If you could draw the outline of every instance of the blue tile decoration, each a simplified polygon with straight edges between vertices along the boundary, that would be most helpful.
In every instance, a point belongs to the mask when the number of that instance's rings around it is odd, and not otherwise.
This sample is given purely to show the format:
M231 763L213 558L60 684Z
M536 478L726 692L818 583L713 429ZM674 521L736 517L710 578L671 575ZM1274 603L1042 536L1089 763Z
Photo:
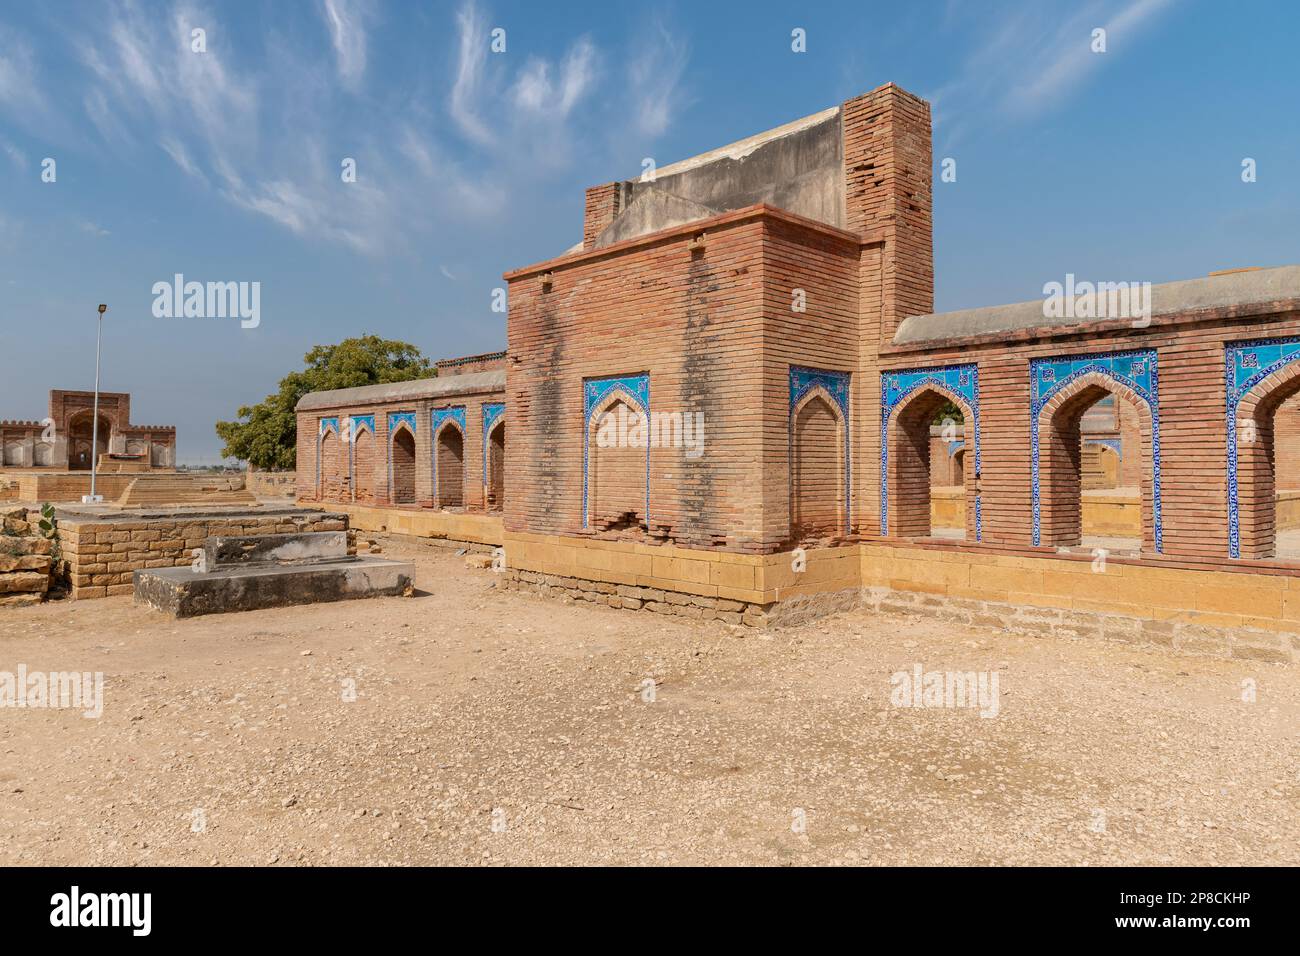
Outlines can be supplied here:
M888 430L892 414L916 393L929 387L951 396L963 409L963 416L969 424L973 437L976 477L981 473L981 452L979 406L979 378L977 364L972 363L950 366L888 371L882 373L880 488L881 499L880 534L888 535ZM978 492L974 497L976 542L982 539L982 508ZM955 453L957 443L951 443L949 454Z
M488 481L488 474L487 453L489 442L489 436L492 429L505 413L505 403L484 403L480 406L483 423L482 450L482 482L485 486Z
M583 379L583 451L582 528L589 527L589 505L588 490L590 427L594 413L616 394L635 410L647 417L647 428L650 411L650 383L648 372L630 375ZM647 439L646 448L646 493L645 516L648 524L650 515L650 445Z
M793 462L794 418L795 410L808 394L817 388L823 390L839 408L844 426L844 439L843 455L844 465L843 486L845 490L845 520L843 531L846 535L851 529L852 499L852 467L850 413L850 373L837 371L798 366L791 366L789 370L789 436L791 460Z
M1229 551L1231 558L1240 558L1240 547L1238 469L1238 420L1240 403L1253 388L1269 376L1300 358L1300 337L1283 337L1237 343L1225 347L1225 372L1227 440L1226 461L1228 489Z
M615 392L622 392L625 399L643 413L649 414L649 374L643 374L591 379L584 380L584 420L589 424L593 412L600 406Z
M374 414L369 415L353 415L345 417L344 421L347 425L349 465L349 481L351 497L355 502L356 494L356 476L355 459L356 439L361 430L368 429L373 437L375 433Z
M438 484L439 480L437 460L437 440L439 433L444 425L451 423L458 427L463 441L466 430L466 410L463 405L432 409L430 413L431 454L431 468L434 499L438 500Z
M417 429L416 414L413 412L399 412L388 414L388 426L390 437L397 429L400 425L404 424L409 427L413 435L415 434Z
M1086 439L1084 444L1096 445L1109 448L1122 460L1123 456L1122 443L1121 439Z
M464 406L452 406L454 407L438 408L432 409L430 414L431 428L431 433L435 438L443 425L449 421L454 422L460 429L463 437L466 430L466 410Z
M323 441L326 434L332 430L337 437L339 433L339 422L337 416L319 419L318 430L318 437L316 449L316 461L317 495L318 499L323 493L323 476L322 472L323 452Z
M392 502L393 494L393 470L392 449L397 429L403 425L408 426L413 436L416 434L417 425L415 412L399 412L387 414L388 439L387 444L387 466L388 498Z
M1031 446L1032 542L1036 546L1040 545L1039 415L1050 400L1063 388L1084 376L1095 373L1127 387L1147 405L1151 420L1154 545L1157 553L1162 552L1161 478L1157 355L1154 349L1034 359L1030 361L1031 412L1030 416Z

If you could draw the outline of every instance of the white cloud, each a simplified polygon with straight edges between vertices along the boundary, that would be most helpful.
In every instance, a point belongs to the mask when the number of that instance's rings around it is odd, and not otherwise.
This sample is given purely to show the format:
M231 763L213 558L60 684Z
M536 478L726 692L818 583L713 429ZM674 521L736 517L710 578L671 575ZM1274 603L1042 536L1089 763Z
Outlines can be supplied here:
M555 123L567 120L578 103L593 89L598 72L599 52L588 36L576 38L558 63L539 56L528 56L511 83L504 73L514 61L491 52L488 22L473 0L466 0L457 14L457 65L447 109L462 134L474 145L498 147L504 139L510 138L512 152L546 153L550 158L567 158L571 130ZM539 132L539 119L550 124Z
M1060 107L1093 75L1133 46L1133 42L1173 0L1094 0L1063 17L1059 9L1031 5L1001 19L982 38L951 81L928 95L936 113L936 128L941 130L947 149L973 128L986 123L991 117L1011 121L1033 118ZM1091 48L1093 29L1104 28L1107 34L1107 53L1094 53ZM950 23L950 30L978 30L970 23ZM988 23L988 17L981 12L979 23Z
M510 191L528 189L566 165L593 131L615 135L636 121L619 108L609 123L584 108L601 78L602 53L587 35L573 40L554 57L491 54L489 18L470 0L451 13L454 73L428 85L404 75L361 116L340 124L336 91L353 89L364 80L374 0L315 0L326 29L304 38L263 33L218 15L226 10L208 0L180 0L150 7L134 0L105 0L70 39L69 54L85 68L68 76L82 85L68 125L134 163L137 154L162 152L198 189L308 241L335 244L372 256L411 255L417 237L446 237L461 229L494 229L510 210ZM660 32L645 67L668 66L667 82L655 74L650 85L673 102L684 51ZM0 35L0 84L13 93L14 38ZM357 160L357 181L342 181L340 163L344 156ZM201 27L206 33L206 52L191 50L191 30ZM439 105L453 121L436 125ZM654 122L662 130L666 114Z
M1010 109L1028 114L1036 114L1061 103L1111 56L1119 52L1109 48L1112 43L1127 44L1158 13L1169 4L1170 0L1133 0L1103 19L1090 11L1084 11L1063 22L1054 35L1049 37L1035 63L1021 73L1021 82L1011 85L1005 102ZM1090 43L1093 28L1105 28L1108 41L1108 53L1093 53Z
M30 45L14 31L5 26L0 32L0 115L8 114L26 126L40 129L45 139L60 138L64 133L62 126L51 114L51 109L38 78L40 74L38 63Z
M180 169L188 175L206 184L209 181L207 177L192 159L184 146L174 138L164 137L158 144Z
M656 23L645 29L642 49L629 62L628 75L630 90L635 105L634 114L638 131L647 136L658 136L665 132L685 100L680 84L689 56L689 48L685 41L675 38L662 23Z
M370 12L369 5L348 0L320 0L322 12L327 24L335 52L340 79L347 88L354 90L359 86L366 69L367 49L366 20Z
M28 167L27 157L16 147L11 143L6 142L1 144L5 153L16 168L20 170L26 170Z
M530 57L513 87L512 96L514 104L521 112L556 118L565 118L592 86L595 77L597 56L595 47L588 38L582 37L570 48L560 67L558 81L552 82L552 65L542 58Z
M493 141L494 136L477 113L478 100L483 91L485 66L489 52L486 23L473 1L465 3L457 14L458 44L457 70L450 97L449 107L452 117L466 136L475 142L486 145Z

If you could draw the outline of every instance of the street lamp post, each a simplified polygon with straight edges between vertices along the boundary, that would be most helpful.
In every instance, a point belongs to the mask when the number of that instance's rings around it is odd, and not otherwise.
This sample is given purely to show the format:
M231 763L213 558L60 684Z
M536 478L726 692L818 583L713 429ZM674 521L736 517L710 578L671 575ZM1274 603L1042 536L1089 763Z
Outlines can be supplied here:
M92 444L91 455L92 461L90 494L82 498L82 503L101 503L103 499L96 491L98 448L97 442L98 430L98 415L100 380L100 363L102 344L102 319L107 308L106 304L99 304L98 308L97 327L96 369L92 429Z

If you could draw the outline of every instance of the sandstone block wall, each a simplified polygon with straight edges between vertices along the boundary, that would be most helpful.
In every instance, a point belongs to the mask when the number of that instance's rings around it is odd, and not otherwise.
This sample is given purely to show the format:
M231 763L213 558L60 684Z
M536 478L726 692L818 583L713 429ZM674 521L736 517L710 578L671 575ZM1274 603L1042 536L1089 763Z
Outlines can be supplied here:
M22 509L0 511L0 608L39 603L45 599L51 585L53 542L42 535L37 527L41 517L39 512Z

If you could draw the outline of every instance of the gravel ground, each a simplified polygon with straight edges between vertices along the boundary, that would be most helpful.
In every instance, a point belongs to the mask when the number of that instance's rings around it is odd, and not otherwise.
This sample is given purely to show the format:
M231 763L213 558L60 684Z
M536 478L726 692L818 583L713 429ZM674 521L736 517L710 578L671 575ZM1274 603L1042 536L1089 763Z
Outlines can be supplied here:
M1158 649L1015 636L917 618L845 613L797 628L762 632L494 591L492 572L465 568L463 558L409 540L385 539L386 554L412 554L417 563L418 596L173 621L121 598L0 611L0 671L103 671L105 708L98 720L67 709L0 709L0 864L73 864L1290 864L1300 861L1299 675L1293 667L1180 656ZM925 670L998 672L998 714L988 719L972 708L892 707L891 674Z

